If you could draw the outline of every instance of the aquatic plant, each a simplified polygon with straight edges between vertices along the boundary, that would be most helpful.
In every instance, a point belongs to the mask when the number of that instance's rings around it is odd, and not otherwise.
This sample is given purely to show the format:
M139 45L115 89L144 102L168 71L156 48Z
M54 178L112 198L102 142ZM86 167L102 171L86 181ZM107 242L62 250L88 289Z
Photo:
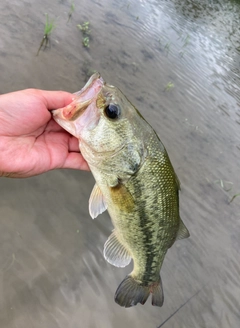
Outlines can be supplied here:
M182 39L183 43L183 47L185 47L189 44L190 38L189 34L187 34L185 38L184 36Z
M91 32L90 28L89 30L89 24L91 24L87 21L82 24L78 24L77 26L82 33L83 37L82 42L84 47L90 48L89 47L89 39L90 41L89 35Z
M67 24L69 21L72 17L73 13L75 10L75 5L73 0L71 3L71 5L68 15L68 19Z
M172 82L168 82L168 84L166 85L164 90L166 91L170 91L173 87L174 89L174 84Z
M236 194L231 198L232 199L228 202L231 203L236 197L240 196L240 193Z
M223 190L228 192L229 191L232 189L233 182L229 181L224 181L221 179L219 180L214 181L214 183L219 184ZM229 186L228 188L227 185L231 185L231 187Z
M161 50L165 52L167 56L168 56L168 55L170 51L170 49L172 45L171 41L163 35L162 35L158 37L157 41L159 44Z
M84 36L82 42L84 46L85 47L89 47L89 37L87 36L85 38Z
M169 42L168 41L164 47L164 51L165 49L167 54L168 55L170 51L171 43Z
M49 22L48 14L46 14L46 20L44 30L44 35L41 42L38 50L37 55L37 57L39 53L42 48L44 47L43 51L45 49L50 42L50 35L55 27L56 27L55 24L54 19L50 21Z
M90 34L91 30L89 28L89 24L91 24L87 21L85 22L81 25L82 24L78 24L77 27L81 30L83 34Z
M48 14L46 14L46 21L44 31L44 35L48 36L49 38L49 36L55 27L56 27L54 23L54 19L50 21L49 22Z

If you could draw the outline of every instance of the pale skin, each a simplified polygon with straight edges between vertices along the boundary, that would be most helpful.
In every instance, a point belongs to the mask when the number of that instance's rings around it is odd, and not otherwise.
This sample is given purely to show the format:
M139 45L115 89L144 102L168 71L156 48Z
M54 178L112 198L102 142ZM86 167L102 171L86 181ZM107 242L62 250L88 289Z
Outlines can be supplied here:
M27 89L6 94L0 95L0 177L24 178L34 176L55 169L65 168L83 170L89 170L88 166L79 151L79 141L64 130L52 119L51 110L63 107L69 104L72 100L74 95L70 93L61 91L47 91L35 89Z

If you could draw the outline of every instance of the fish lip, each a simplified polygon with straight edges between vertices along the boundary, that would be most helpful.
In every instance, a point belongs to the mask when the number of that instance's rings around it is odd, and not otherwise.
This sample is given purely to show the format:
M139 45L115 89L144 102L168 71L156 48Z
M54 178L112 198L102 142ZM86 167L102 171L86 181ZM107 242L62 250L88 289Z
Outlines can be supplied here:
M74 93L75 96L79 96L84 94L87 90L91 88L96 80L99 79L101 80L103 84L105 83L99 72L95 72L89 79L82 89L79 91Z
M103 79L100 74L101 73L95 72L89 79L83 88L79 91L73 94L74 95L73 100L70 104L62 108L57 109L52 111L52 114L55 120L56 120L57 117L59 120L64 119L62 120L72 121L81 116L92 102L94 98L96 98L103 88L105 84L104 80Z
M90 101L97 96L102 89L105 84L106 84L102 77L101 77L100 73L97 72L92 75L84 86L80 91L74 93L73 101L79 99L79 97L82 101L80 102Z

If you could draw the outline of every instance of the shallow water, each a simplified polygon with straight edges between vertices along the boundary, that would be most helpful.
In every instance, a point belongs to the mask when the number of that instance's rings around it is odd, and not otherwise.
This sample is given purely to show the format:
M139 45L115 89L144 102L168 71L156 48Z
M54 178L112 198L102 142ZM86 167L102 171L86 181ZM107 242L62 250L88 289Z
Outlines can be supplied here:
M236 197L230 204L232 196L240 192L240 176L239 172L240 154L240 5L239 1L176 0L162 1L76 1L72 19L66 24L71 2L61 1L12 0L0 3L0 69L1 73L0 92L4 93L30 87L74 92L82 88L88 76L94 70L100 71L106 81L120 88L156 130L167 149L182 186L180 197L181 215L191 234L191 238L176 242L167 254L161 272L165 296L163 308L152 307L150 302L128 309L120 308L113 299L116 288L131 268L118 269L105 262L102 253L103 245L112 228L107 212L93 221L88 214L88 200L94 181L90 173L67 170L50 172L41 176L22 180L1 178L0 220L0 327L11 328L119 327L176 328L181 327L238 328L240 319L240 197ZM46 11L50 18L56 18L56 27L51 36L51 47L36 55L43 33ZM86 49L82 44L82 35L75 25L87 21L91 23L90 48Z

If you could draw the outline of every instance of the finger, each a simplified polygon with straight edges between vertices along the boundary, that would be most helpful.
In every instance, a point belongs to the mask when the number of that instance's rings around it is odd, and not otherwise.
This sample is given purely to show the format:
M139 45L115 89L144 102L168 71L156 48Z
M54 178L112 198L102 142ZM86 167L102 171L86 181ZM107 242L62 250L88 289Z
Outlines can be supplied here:
M67 131L63 129L55 120L51 118L47 125L45 129L46 132L65 132Z
M70 152L67 157L64 164L63 164L62 168L72 169L83 170L89 171L90 170L88 165L86 161L84 159L80 153Z
M69 141L69 151L72 152L80 152L79 145L79 140L76 138L72 136L70 136Z
M74 97L74 95L70 93L63 91L53 91L39 90L40 93L44 100L46 107L50 110L61 108L66 106L71 103Z
M55 136L54 134L54 138L60 142L62 140L66 140L68 143L68 147L69 151L74 152L80 152L79 147L79 140L75 137L70 134L65 130L58 124L53 120L50 120L50 121L45 129L45 131L49 133L56 132L58 133ZM53 136L51 133L51 140L53 140Z

